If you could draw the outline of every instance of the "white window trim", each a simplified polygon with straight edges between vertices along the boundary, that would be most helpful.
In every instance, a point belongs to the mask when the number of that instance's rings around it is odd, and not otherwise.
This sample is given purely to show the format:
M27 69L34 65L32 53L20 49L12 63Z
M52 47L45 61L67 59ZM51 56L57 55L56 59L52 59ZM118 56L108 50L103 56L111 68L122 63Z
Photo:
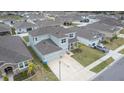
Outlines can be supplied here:
M67 40L66 39L61 39L61 40L62 45L64 43L66 43ZM64 40L66 41L64 42L62 42Z
M27 65L26 67L24 62L21 62L19 63L18 64L18 68L21 70L28 67ZM24 64L23 65L23 67L21 69L19 65L20 63Z

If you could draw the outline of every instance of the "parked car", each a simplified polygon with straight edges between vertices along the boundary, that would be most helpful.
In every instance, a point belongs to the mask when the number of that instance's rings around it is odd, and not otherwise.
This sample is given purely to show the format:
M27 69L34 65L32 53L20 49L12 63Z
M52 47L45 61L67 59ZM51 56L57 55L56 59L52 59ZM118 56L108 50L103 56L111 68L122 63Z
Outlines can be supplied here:
M95 48L106 53L109 52L109 49L103 46L98 45L93 48Z

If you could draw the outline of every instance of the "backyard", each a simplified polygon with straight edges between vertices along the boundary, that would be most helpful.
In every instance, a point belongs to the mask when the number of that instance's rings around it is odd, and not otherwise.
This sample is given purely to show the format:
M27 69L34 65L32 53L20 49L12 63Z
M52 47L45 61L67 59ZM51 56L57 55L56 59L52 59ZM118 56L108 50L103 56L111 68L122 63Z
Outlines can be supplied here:
M75 54L71 56L81 64L86 67L87 66L89 65L98 59L105 55L106 54L100 51L89 47L81 44L80 45L79 49L72 50L72 52Z
M113 39L115 40L111 41L108 39L107 38L106 43L103 44L109 49L113 50L124 44L124 39L122 38L116 38L118 39Z
M39 66L39 68L37 72L36 73L35 77L32 78L28 81L47 81L45 80L52 81L57 81L58 79L57 78L52 72L47 65L42 63L39 59L35 53L32 49L33 48L29 47L28 48L34 59L34 61L33 62Z
M115 60L111 57L109 58L105 61L101 63L95 67L90 70L96 73L100 72L101 71Z

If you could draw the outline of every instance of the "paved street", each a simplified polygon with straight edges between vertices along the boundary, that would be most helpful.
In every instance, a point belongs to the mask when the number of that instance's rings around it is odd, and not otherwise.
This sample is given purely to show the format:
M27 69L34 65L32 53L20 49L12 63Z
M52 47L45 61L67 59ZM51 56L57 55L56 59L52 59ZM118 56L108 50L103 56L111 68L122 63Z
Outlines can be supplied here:
M124 57L122 58L116 62L116 63L111 66L107 67L109 68L107 69L100 74L95 78L92 80L97 81L124 81Z
M73 81L71 80L75 81L74 80L76 81L79 80L77 81L82 80L87 80L93 76L95 75L95 73L87 70L88 69L86 69L80 64L78 63L80 62L78 62L68 55L66 55L61 59L61 80L65 80L64 81L68 80ZM60 78L59 67L59 62L60 60L54 60L56 61L49 62L48 65L57 77Z

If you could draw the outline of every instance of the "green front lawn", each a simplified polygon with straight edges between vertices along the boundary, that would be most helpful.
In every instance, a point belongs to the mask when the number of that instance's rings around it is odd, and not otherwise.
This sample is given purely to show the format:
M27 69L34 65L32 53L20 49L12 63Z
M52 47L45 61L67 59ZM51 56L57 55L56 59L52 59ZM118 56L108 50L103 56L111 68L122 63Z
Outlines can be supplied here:
M29 42L29 36L24 36L23 39L27 42Z
M90 70L94 72L97 73L101 71L115 60L111 57L109 58L105 61L104 61L95 67Z
M87 66L89 65L98 59L105 55L104 53L100 51L89 47L84 45L80 44L80 48L78 49L73 50L71 51L75 54L71 56L81 64L86 67Z
M105 41L108 42L104 44L107 48L113 50L119 47L124 44L124 39L122 38L116 38L118 39L113 39L115 40L111 41L108 39Z
M37 56L35 52L33 51L31 47L28 47L28 48L34 59L33 61L37 66L38 64L39 68L37 72L35 77L31 78L30 81L47 81L45 80L52 81L57 81L58 79L57 78L47 65L43 64L41 60L40 62L40 60Z
M119 53L124 54L124 49L120 50L122 51L119 51Z

